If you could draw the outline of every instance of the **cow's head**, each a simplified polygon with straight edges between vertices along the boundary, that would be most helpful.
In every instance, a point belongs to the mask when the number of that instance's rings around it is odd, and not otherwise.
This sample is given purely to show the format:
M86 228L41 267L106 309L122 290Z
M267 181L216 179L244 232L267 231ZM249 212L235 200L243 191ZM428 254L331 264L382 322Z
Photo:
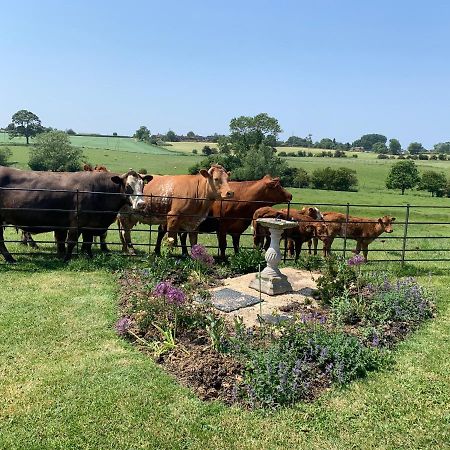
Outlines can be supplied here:
M378 222L381 226L384 232L388 233L392 233L394 231L392 226L393 222L397 219L394 217L389 216L385 216L383 217L378 219Z
M145 206L145 202L143 198L142 199L144 184L150 181L154 178L150 175L141 175L134 171L131 170L126 173L120 176L112 176L111 179L114 183L119 185L121 188L121 192L125 193L127 196L133 209L141 209Z
M261 181L263 185L263 190L258 200L269 201L274 203L284 203L288 202L292 200L292 194L283 188L280 182L280 177L273 178L269 175L265 175Z
M211 166L210 170L203 169L199 171L201 175L206 178L212 191L214 198L219 199L232 198L234 194L229 185L228 181L230 173L225 171L225 169L220 165L216 164Z
M329 236L329 232L328 228L326 224L321 222L318 222L314 224L315 232L315 237L316 237L322 240Z
M301 214L303 214L307 215L312 218L316 220L324 220L323 216L319 209L316 207L308 207L304 206L300 211Z

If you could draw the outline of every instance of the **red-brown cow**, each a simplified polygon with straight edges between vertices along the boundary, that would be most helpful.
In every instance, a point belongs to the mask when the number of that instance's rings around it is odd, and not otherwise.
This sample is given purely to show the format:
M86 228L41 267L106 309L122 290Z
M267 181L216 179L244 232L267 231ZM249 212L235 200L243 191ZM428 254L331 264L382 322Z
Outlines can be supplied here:
M292 195L282 187L279 177L273 178L268 175L259 180L253 181L230 182L229 184L234 193L233 200L217 201L213 203L210 209L208 217L200 224L198 232L217 232L218 241L221 258L225 260L227 244L227 234L232 237L234 252L239 253L240 237L251 223L255 211L261 207L274 205L280 203L286 203L292 200ZM182 235L181 240L183 247L183 253L187 253L186 246L186 234ZM162 239L161 232L157 238Z
M131 240L131 230L137 223L158 224L167 227L170 242L176 242L177 233L181 231L193 232L197 231L199 224L205 219L214 200L233 198L233 191L228 182L229 175L221 165L213 165L209 170L202 169L198 175L176 175L154 176L152 182L146 185L144 189L145 200L146 204L141 213L135 214L119 214L118 220L120 228L120 236L124 252L135 253ZM155 246L155 253L160 253L160 248ZM196 239L196 233L193 233L192 240Z

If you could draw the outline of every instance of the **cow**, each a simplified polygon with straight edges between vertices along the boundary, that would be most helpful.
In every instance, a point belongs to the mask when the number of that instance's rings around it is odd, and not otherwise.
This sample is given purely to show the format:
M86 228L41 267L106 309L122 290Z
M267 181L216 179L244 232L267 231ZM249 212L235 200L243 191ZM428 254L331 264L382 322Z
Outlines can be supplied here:
M280 203L286 203L292 201L292 194L285 190L282 186L278 177L276 178L267 175L259 180L253 181L228 182L234 193L233 199L229 200L217 201L211 204L208 216L200 225L198 231L201 232L216 232L219 246L221 259L225 259L226 255L227 241L227 235L231 235L235 254L239 253L240 237L251 223L254 212L258 209L265 206L271 206ZM187 253L186 244L186 233L182 233L181 240L184 255ZM158 239L162 239L165 230L159 230Z
M267 228L260 225L256 220L260 218L276 218L299 222L297 227L288 229L283 232L282 238L287 238L289 242L293 242L295 246L295 260L298 260L301 250L302 244L309 241L314 237L319 237L323 240L327 234L327 229L325 224L321 221L315 221L309 215L301 214L296 210L286 210L288 209L279 210L269 207L259 208L254 214L253 219L254 247L264 247L265 251L269 247L270 241L270 234Z
M322 214L318 208L316 207L309 206L305 206L298 212L301 214L307 215L314 219L318 221L322 221L324 220ZM314 255L317 255L318 238L316 237L308 241L308 252L310 256L312 253L312 246L314 242ZM290 254L292 257L293 253L293 250L291 246L289 248Z
M331 246L336 236L345 237L357 241L355 252L358 255L362 250L364 258L367 262L368 249L368 245L381 235L383 232L392 233L393 229L392 225L396 218L388 215L375 219L348 216L348 223L346 214L334 212L324 212L322 214L326 225L328 229L328 236L324 241L324 256L328 256L331 251Z
M234 193L228 183L229 175L221 165L213 164L209 170L203 169L197 175L165 175L161 176L155 175L151 183L147 184L144 189L145 201L145 207L138 213L122 211L119 215L118 219L122 249L126 253L135 254L131 238L131 230L138 222L152 225L153 224L163 225L168 231L170 242L176 242L177 233L183 231L191 232L191 241L196 244L197 230L199 225L207 216L212 202L215 200L232 198ZM160 254L160 240L155 247L155 253Z
M29 246L32 248L37 249L39 248L33 237L31 232L27 232L22 230L21 235L21 240L20 242L22 245ZM83 167L83 171L94 172L105 172L109 173L110 172L105 166L101 165L96 165L93 167L89 164L85 163ZM106 242L107 233L100 236L100 247L101 251L106 253L109 252ZM86 241L84 234L82 232L83 236L83 241ZM19 230L16 226L16 231L20 231ZM82 247L86 249L86 246Z
M115 219L119 210L128 203L134 210L145 206L142 197L144 182L152 180L151 176L143 177L133 171L128 171L122 175L110 173L78 172L73 173L24 171L0 166L0 223L10 224L32 233L55 231L58 253L66 262L70 259L80 233L84 232L86 239L82 246L91 257L92 236L103 234ZM15 263L14 259L5 246L3 228L0 226L0 252L8 263Z

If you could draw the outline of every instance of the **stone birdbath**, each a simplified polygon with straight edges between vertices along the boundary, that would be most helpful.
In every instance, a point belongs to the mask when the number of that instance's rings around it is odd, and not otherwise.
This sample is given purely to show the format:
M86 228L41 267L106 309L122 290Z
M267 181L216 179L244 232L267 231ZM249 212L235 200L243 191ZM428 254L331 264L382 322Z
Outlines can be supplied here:
M260 278L258 273L248 286L256 290L272 296L292 291L292 287L286 275L282 274L278 266L282 259L279 244L283 230L291 228L297 227L298 223L281 219L271 218L256 219L259 224L269 229L271 238L270 246L265 253L265 259L268 265L261 271Z

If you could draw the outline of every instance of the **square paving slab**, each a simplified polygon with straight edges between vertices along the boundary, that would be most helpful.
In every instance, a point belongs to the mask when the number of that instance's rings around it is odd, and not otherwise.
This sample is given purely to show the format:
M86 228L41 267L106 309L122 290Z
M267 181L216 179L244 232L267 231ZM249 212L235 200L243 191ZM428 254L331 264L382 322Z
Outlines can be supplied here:
M228 288L224 288L211 292L212 296L210 301L215 307L221 311L228 313L243 308L255 305L261 302L260 301L259 298Z

